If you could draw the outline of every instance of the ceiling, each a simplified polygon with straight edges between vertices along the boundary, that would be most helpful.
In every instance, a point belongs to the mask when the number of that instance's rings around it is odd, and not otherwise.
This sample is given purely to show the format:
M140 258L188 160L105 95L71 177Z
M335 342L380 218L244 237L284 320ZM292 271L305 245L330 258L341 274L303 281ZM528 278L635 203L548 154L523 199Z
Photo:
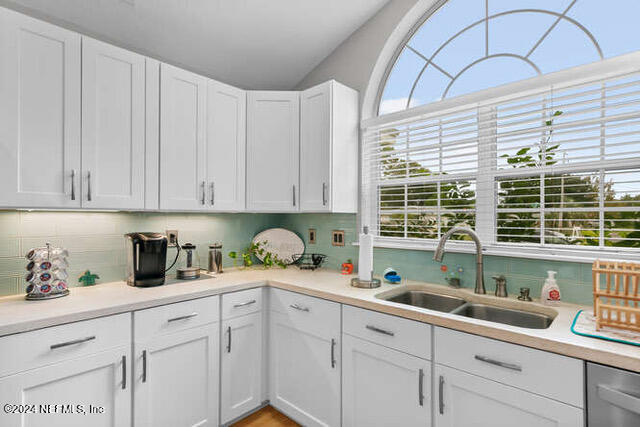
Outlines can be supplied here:
M95 37L246 89L291 89L343 41L384 6L389 0L54 0L0 0L0 3Z

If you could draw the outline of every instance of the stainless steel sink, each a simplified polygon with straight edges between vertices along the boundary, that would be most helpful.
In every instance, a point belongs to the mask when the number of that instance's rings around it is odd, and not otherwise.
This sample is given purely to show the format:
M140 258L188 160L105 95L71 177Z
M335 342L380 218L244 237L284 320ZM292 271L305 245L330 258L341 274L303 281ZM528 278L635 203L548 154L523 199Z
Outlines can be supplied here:
M450 312L452 313L471 318L506 324L519 327L534 329L547 329L551 324L554 318L544 314L505 308L475 303L468 303Z
M422 291L406 291L406 292L390 297L382 299L394 302L428 309L443 312L450 312L466 303L466 301L460 298L446 295L435 294Z

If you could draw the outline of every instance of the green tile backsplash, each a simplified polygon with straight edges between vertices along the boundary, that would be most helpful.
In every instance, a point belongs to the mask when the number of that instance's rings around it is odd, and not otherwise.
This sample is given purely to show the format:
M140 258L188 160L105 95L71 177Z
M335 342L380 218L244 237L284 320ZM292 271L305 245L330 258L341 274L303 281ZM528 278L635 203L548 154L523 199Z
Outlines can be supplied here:
M307 252L328 254L327 266L336 270L350 257L357 266L358 248L351 243L357 241L356 214L214 214L95 212L42 212L2 211L0 215L0 295L20 294L24 291L25 260L23 256L30 247L41 246L47 241L68 248L70 252L70 285L77 285L77 278L87 269L99 274L102 282L123 280L126 263L123 234L134 231L150 231L163 232L168 229L178 229L181 243L189 241L196 245L202 267L206 265L207 244L216 241L223 242L224 264L228 266L233 262L225 255L230 251L243 249L254 235L268 227L281 226L297 232L307 244ZM492 275L503 274L507 277L509 294L515 294L523 286L530 287L533 297L539 295L547 270L558 270L558 281L566 301L583 304L591 304L591 264L534 260L519 258L485 256L485 280L488 291L493 289ZM375 274L381 274L386 267L393 266L405 278L445 284L444 275L440 270L440 264L432 260L432 252L424 251L375 248L374 253ZM451 268L462 266L462 285L473 288L475 277L475 258L472 254L446 253L443 262ZM331 246L331 230L345 230L345 247ZM315 228L317 232L316 244L308 244L308 228ZM174 250L169 249L168 262L173 260Z
M69 284L76 287L78 278L87 268L100 276L99 283L124 279L126 261L123 234L135 231L146 231L163 232L168 229L178 229L180 243L191 242L196 245L201 264L206 267L208 244L217 241L223 242L224 264L231 265L233 261L226 256L229 251L243 249L255 234L276 222L276 216L265 214L197 214L99 212L44 212L0 211L0 295L20 294L24 292L25 259L24 254L32 247L42 246L47 242L67 248L70 253ZM170 248L167 258L169 262L173 261L175 250Z
M489 293L494 289L493 275L504 274L507 278L508 294L518 294L520 287L530 287L532 297L539 297L548 270L558 271L558 281L565 301L588 305L592 305L591 263L563 262L492 256L484 256L485 285ZM350 257L357 265L358 247L350 244L357 240L356 215L352 214L288 214L278 216L279 225L297 232L304 240L307 245L307 251L328 254L327 265L332 268L339 268L341 263ZM445 284L444 275L440 269L441 264L432 260L433 252L427 251L375 248L374 253L375 274L381 274L385 268L392 266L404 277L410 279ZM475 255L447 252L442 262L450 268L463 267L462 286L472 288L475 284ZM331 232L334 228L344 230L346 245L342 247L331 246ZM308 228L315 228L317 232L317 244L308 245Z

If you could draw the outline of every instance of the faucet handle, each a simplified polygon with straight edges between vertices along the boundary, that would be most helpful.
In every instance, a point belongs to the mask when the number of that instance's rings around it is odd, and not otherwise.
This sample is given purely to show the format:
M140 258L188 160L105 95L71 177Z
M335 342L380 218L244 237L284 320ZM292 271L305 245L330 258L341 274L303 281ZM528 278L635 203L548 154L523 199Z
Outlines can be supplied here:
M506 286L507 281L505 276L501 274L501 275L496 276L492 276L492 277L496 282L495 295L498 297L506 297L508 296Z

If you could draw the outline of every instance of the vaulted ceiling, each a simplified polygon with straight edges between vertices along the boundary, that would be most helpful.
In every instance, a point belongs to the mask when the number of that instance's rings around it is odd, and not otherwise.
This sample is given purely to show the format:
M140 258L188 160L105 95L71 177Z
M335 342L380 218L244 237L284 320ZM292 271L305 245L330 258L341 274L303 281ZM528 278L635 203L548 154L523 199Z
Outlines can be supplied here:
M254 89L292 89L311 70L353 32L382 8L389 0L53 0L0 0L1 4L128 48L237 86Z

